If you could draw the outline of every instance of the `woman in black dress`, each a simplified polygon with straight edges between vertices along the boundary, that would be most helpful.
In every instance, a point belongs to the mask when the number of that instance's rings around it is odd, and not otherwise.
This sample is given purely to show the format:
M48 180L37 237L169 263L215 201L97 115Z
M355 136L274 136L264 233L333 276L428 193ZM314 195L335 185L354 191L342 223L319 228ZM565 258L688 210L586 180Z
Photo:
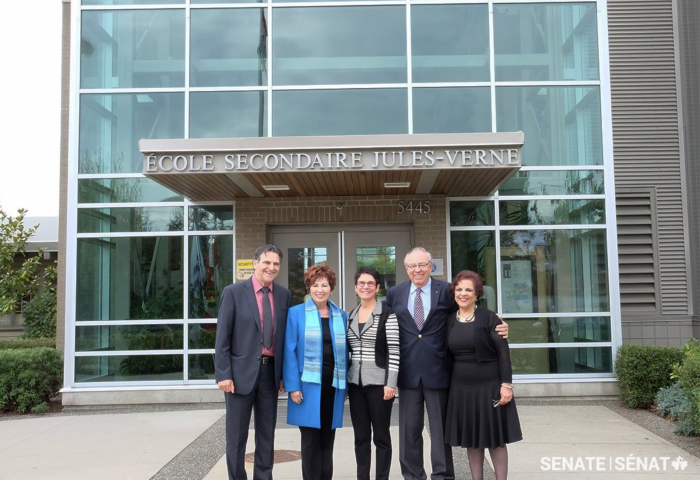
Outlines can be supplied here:
M480 276L474 272L465 270L458 273L451 284L451 289L459 309L454 317L448 320L447 331L447 347L452 360L452 376L446 417L445 440L449 445L467 448L471 472L473 480L482 480L485 449L489 449L497 480L507 479L508 463L507 444L522 440L522 434L513 395L512 372L507 340L497 334L495 327L499 322L498 316L492 311L477 307L476 300L483 295L483 284Z

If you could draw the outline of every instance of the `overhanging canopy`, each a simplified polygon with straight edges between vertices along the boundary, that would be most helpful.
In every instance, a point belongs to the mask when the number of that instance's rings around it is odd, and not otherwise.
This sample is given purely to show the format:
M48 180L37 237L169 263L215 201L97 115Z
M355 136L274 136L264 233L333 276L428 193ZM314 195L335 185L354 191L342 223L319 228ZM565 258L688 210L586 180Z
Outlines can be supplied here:
M487 196L492 194L521 167L522 132L503 133L290 137L208 139L142 139L138 145L144 156L143 174L194 201L219 201L258 197L285 197L375 195L438 194L453 196Z

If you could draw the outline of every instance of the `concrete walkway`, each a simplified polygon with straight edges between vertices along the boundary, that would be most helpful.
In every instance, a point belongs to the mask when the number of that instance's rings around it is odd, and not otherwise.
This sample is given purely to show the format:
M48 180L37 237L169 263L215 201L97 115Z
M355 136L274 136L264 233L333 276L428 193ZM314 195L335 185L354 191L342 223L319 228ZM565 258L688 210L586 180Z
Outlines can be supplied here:
M54 416L0 421L0 480L51 479L116 479L185 478L195 480L223 480L227 479L222 443L224 409L150 413L84 414L76 416ZM622 480L673 479L700 479L700 459L604 406L546 406L518 406L525 440L510 446L510 480L598 479ZM347 426L337 432L335 450L335 480L355 479L352 427ZM276 437L276 448L280 457L297 458L299 449L299 430L285 426L281 415ZM277 462L274 471L275 479L301 479L299 460ZM204 473L193 473L187 466L195 466L203 454L191 456L181 464L187 453L207 452L216 454ZM455 448L455 462L458 479L470 479L464 451ZM392 432L395 448L391 479L401 479L398 461L398 428L394 426ZM425 466L429 473L428 448L425 448ZM247 451L252 452L253 436L251 431ZM213 433L218 443L209 445ZM494 478L488 467L486 478Z

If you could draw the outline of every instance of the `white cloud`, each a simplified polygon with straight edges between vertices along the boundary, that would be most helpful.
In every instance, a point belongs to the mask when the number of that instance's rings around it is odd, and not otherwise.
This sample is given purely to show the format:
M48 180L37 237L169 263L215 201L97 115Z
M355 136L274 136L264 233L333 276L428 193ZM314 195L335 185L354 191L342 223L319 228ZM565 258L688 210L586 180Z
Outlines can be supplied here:
M6 211L14 212L18 208L27 208L31 216L45 216L58 215L59 170L60 158L60 95L62 4L61 0L23 0L3 3L3 12L0 16L0 58L3 66L0 78L0 203Z

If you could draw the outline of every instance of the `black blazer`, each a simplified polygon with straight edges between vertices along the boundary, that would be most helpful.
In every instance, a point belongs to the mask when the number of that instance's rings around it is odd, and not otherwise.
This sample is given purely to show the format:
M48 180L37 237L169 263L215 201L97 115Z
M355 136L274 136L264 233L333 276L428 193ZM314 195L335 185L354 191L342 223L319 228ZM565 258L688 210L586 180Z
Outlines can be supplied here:
M258 375L262 353L262 339L261 320L251 278L244 281L227 286L223 291L219 309L217 327L215 349L215 377L217 382L224 380L233 380L235 393L248 394L253 390ZM275 376L275 385L279 385L282 374L286 321L291 299L289 290L275 283L273 287L273 295L275 330L274 334Z
M512 383L512 369L508 341L498 334L495 327L501 323L496 313L487 309L478 308L475 312L475 346L477 361L481 362L498 361L501 381L505 383ZM447 338L448 338L456 321L456 314L451 316L447 326ZM452 363L452 356L450 355L450 363Z
M398 388L416 388L421 381L426 388L444 389L449 387L451 375L450 370L451 365L447 358L446 337L446 328L448 317L458 309L450 292L450 284L441 280L432 279L431 288L431 308L421 331L418 330L408 308L408 304L411 282L405 282L390 289L387 295L386 302L395 313L399 322L401 367L399 371Z

